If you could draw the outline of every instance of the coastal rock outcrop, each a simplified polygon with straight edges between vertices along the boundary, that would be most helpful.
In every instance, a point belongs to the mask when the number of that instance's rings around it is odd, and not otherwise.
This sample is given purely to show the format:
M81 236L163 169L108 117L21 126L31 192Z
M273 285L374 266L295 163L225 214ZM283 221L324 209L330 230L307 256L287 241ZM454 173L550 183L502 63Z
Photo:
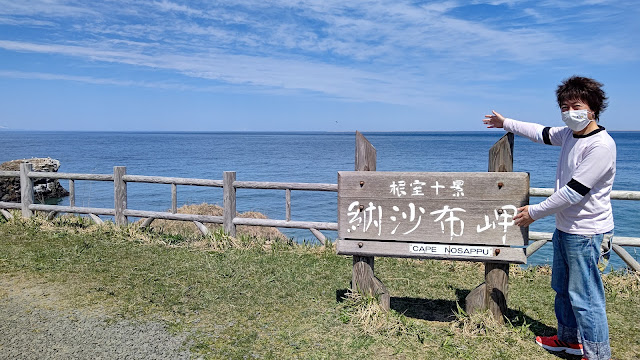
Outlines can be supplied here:
M49 158L32 158L30 159L21 159L9 161L0 164L0 171L19 171L21 163L31 163L35 172L57 172L61 163L57 160ZM34 196L37 201L42 201L51 198L61 198L69 195L68 191L64 189L57 179L42 178L44 179L34 179ZM0 201L7 202L20 202L20 181L18 177L9 178L7 177L0 177Z

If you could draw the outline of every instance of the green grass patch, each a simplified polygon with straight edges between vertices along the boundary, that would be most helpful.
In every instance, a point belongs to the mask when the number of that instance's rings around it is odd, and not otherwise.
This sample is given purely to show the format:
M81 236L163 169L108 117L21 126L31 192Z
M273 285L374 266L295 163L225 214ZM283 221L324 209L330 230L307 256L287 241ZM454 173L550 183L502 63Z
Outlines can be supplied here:
M549 267L535 267L524 270L511 266L507 325L496 324L487 314L467 315L462 311L465 295L483 280L483 265L474 263L383 258L376 259L376 274L391 292L391 312L382 311L375 300L348 293L352 262L351 257L337 256L331 246L321 248L249 237L229 238L219 231L207 236L180 236L107 224L98 226L82 218L64 216L49 222L37 217L29 220L18 219L0 223L0 271L4 279L0 297L12 286L25 288L36 286L55 293L55 307L102 310L113 319L148 319L164 321L174 331L188 331L190 351L206 358L292 358L509 359L553 359L557 357L542 350L533 342L535 335L555 334L555 321ZM612 346L615 359L635 359L640 352L640 280L636 274L613 273L605 275Z

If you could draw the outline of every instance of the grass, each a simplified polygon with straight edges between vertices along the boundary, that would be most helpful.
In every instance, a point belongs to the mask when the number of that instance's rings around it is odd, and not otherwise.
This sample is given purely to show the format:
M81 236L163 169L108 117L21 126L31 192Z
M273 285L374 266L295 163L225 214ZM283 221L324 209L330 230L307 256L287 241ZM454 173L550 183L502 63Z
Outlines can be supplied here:
M16 220L0 223L0 298L11 292L37 288L56 300L46 305L63 309L76 308L107 313L114 322L120 319L161 320L173 330L190 333L188 346L193 353L208 358L297 358L502 359L557 359L555 355L542 351L533 341L535 335L550 335L556 332L549 267L534 267L524 270L511 266L509 309L506 326L498 324L486 314L466 315L462 309L465 295L483 280L483 266L475 263L384 258L376 259L376 274L391 292L391 312L380 311L375 300L347 292L352 266L350 257L337 256L332 248L299 245L283 240L266 240L249 236L231 238L218 231L208 236L166 234L153 229L142 231L133 226L121 228L108 223L100 227L79 217L61 217L49 222L39 217L22 221L16 212ZM632 273L613 273L605 275L612 346L615 359L636 359L640 353L640 278Z

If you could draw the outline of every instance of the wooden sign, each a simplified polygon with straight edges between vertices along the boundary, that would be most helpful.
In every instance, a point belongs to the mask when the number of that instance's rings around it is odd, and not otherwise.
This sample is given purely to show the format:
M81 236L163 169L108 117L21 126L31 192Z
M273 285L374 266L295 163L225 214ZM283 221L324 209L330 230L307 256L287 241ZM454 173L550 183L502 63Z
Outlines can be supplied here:
M338 172L338 214L339 234L338 253L374 256L393 256L437 258L451 258L478 261L508 261L507 257L515 257L513 262L526 262L523 249L509 247L528 245L528 228L521 228L515 225L513 220L518 208L527 204L529 199L529 175L525 173L507 173L399 172Z

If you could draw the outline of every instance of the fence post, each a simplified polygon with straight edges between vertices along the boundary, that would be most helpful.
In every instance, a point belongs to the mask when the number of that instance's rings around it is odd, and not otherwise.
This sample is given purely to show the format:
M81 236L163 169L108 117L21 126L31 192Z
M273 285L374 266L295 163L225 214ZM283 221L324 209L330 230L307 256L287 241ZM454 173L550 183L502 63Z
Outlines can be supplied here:
M352 285L352 289L363 293L370 296L379 296L380 303L383 309L390 310L390 294L382 282L375 276L374 269L375 258L367 256L353 256ZM361 133L357 131L356 136L355 167L355 171L376 171L376 159L377 155L376 150L372 145Z
M509 275L509 264L485 262L485 282L480 285L470 292L466 298L465 311L470 314L479 311L489 309L493 316L498 322L502 323L507 310L508 283ZM514 135L511 133L507 133L493 145L489 152L489 172L513 172L513 157Z
M236 190L233 184L236 179L236 171L225 171L223 174L223 204L224 208L223 219L223 223L224 231L230 236L236 237L236 226L232 223L236 215Z
M69 179L69 205L70 207L74 207L75 205L75 182L73 179Z
M34 184L32 179L28 175L29 172L31 172L33 168L31 163L20 163L20 173L21 195L22 217L25 218L29 218L33 215L33 211L29 209L29 206L34 203Z
M114 166L114 198L115 220L116 225L125 225L128 223L128 219L124 214L124 212L127 208L127 187L126 182L122 178L126 173L126 167L122 166Z
M291 189L286 189L285 196L286 207L285 216L286 221L291 221Z
M173 213L177 213L177 187L175 183L172 183L171 186L172 199L172 203L171 212Z

